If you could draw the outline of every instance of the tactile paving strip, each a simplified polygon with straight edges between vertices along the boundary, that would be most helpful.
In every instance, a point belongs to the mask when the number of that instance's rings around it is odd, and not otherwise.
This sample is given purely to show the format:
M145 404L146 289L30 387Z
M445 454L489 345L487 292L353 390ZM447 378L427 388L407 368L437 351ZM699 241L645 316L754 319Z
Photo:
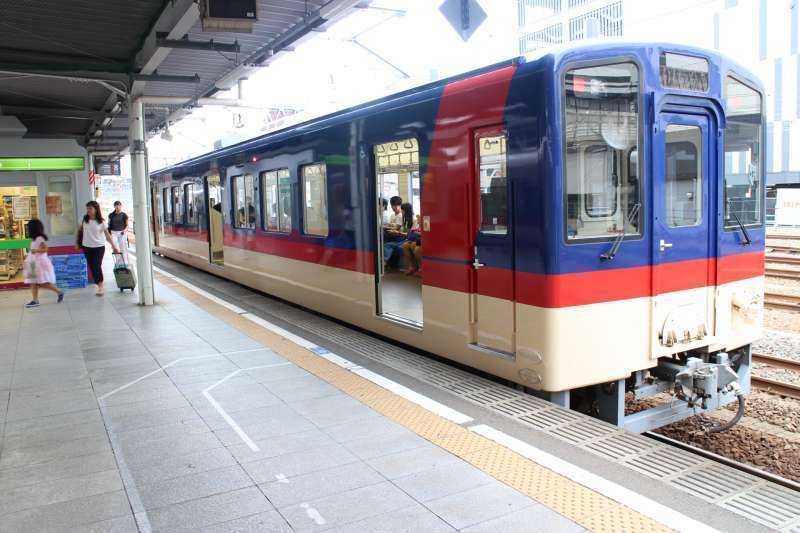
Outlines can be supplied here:
M695 496L699 496L728 510L772 528L786 531L800 526L800 503L788 512L782 507L767 506L753 507L752 502L757 501L765 482L758 478L720 465L714 462L622 430L616 427L573 411L567 410L535 397L351 329L315 314L266 297L256 309L262 312L419 380L553 436L602 457L619 463ZM774 485L768 485L785 501L795 501L799 496L789 489ZM719 476L715 485L698 490L698 484L707 485L711 472ZM732 504L723 503L720 495L724 492L727 497Z

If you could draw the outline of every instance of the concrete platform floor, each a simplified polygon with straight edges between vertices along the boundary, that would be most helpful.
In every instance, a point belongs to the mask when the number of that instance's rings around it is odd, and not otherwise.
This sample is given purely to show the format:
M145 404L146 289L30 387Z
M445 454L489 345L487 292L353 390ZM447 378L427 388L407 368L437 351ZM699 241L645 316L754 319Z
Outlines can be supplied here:
M355 399L189 301L173 289L157 283L158 306L143 309L135 304L135 295L109 290L104 298L95 297L93 288L71 291L62 305L45 293L40 309L24 309L28 291L0 292L0 529L4 532L67 531L71 532L196 531L202 532L287 531L581 531L581 527Z

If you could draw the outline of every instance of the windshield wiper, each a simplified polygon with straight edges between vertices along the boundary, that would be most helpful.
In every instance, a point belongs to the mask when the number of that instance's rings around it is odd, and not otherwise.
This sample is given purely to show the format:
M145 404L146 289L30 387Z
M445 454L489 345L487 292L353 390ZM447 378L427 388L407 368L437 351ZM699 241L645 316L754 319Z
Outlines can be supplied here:
M738 216L732 211L731 214L737 223L741 231L744 240L741 244L744 246L752 245L752 241L748 231L743 224Z
M600 259L605 260L612 260L617 254L626 234L625 227L625 222L623 221L622 231L617 236L613 242L611 248L606 252L600 255ZM641 203L636 203L631 209L627 216L629 222L633 225L633 219L637 218Z

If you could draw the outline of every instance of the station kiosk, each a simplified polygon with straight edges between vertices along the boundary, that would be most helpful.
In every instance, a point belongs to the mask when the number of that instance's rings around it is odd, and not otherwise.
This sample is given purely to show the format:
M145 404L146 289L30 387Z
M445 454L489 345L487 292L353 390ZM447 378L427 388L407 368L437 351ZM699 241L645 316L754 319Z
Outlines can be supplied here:
M74 247L78 219L84 212L82 206L93 197L88 177L86 150L71 139L25 139L26 128L16 117L0 116L0 290L24 287L22 265L31 241L27 233L27 224L32 218L43 221L48 238L49 254L55 266L58 286L67 287L81 287L86 285L86 265L82 253Z

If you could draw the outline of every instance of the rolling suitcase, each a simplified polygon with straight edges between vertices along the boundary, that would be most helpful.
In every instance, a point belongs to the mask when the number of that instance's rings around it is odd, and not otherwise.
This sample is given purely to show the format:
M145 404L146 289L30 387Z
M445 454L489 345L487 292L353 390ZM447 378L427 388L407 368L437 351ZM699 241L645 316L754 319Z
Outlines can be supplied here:
M114 260L114 270L115 281L121 293L126 289L134 290L136 286L136 281L134 273L124 261L124 257L121 253L113 254Z

